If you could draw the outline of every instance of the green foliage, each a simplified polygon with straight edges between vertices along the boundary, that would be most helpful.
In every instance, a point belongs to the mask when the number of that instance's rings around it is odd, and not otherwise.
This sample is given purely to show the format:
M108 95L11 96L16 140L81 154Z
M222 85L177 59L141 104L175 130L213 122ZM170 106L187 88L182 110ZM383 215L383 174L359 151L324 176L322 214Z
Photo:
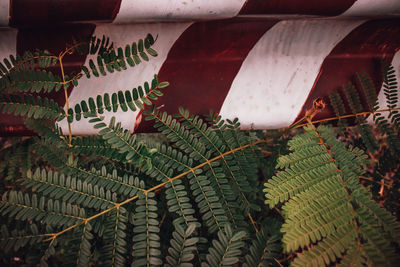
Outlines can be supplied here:
M124 207L120 207L111 211L108 215L104 222L103 245L100 251L100 260L103 266L124 266L126 261L127 247L126 229L127 217L127 212Z
M193 266L193 264L189 262L194 259L195 255L194 256L194 251L196 251L196 243L198 242L199 238L194 237L190 237L195 230L195 224L191 224L184 230L179 224L175 224L175 230L172 234L172 238L170 241L170 246L168 249L169 254L166 258L167 264L165 264L166 267L183 266L188 266L186 267Z
M212 247L209 248L209 252L206 256L207 262L204 262L200 265L206 267L217 266L231 266L239 262L239 258L241 255L241 248L245 246L245 242L241 240L246 236L246 232L242 231L234 232L229 224L226 224L223 230L218 231L218 239L214 239L212 242Z
M400 142L398 120L399 114L397 78L393 66L382 60L383 90L386 102L385 106L381 107L377 97L374 81L365 72L357 73L358 87L357 93L353 85L345 86L346 96L352 96L353 101L347 99L347 103L353 108L349 112L345 107L346 99L340 96L338 92L333 92L330 96L331 104L337 116L341 116L351 113L364 111L367 107L367 112L361 113L359 113L356 119L357 126L359 130L360 138L355 140L354 144L363 143L362 148L366 150L377 158L377 163L369 175L375 183L372 187L372 191L376 199L384 198L392 201L384 201L384 206L395 212L398 208L392 205L394 200L398 199L400 184L398 176L400 165L398 159L400 156ZM343 130L345 126L348 126L349 119L339 119L338 125ZM372 119L375 125L371 126L366 123L367 113L372 111ZM388 191L383 190L379 185L383 181L391 185ZM359 99L365 99L367 106L362 106ZM388 109L383 113L381 109ZM383 191L387 192L383 195Z
M160 239L159 234L160 230L157 218L157 203L154 197L154 193L150 192L151 193L140 194L136 204L137 205L134 216L133 240L133 251L132 253L134 261L132 265L133 267L138 266L158 266L162 264L162 260L159 258L161 254L160 249Z
M23 56L18 55L16 56L10 55L9 59L5 58L4 61L4 66L0 61L0 84L1 92L13 91L14 92L18 91L29 92L41 92L39 91L49 92L53 90L59 90L62 86L61 81L62 81L61 77L57 76L50 72L35 69L36 65L40 68L47 68L54 65L58 62L58 58L52 55L47 51L36 50L35 52L26 51Z
M37 192L55 199L61 199L70 203L77 204L77 205L90 208L103 209L109 208L116 204L116 193L111 193L111 191L98 186L97 184L93 185L85 180L78 179L75 177L67 176L50 171L46 172L46 170L38 168L33 174L29 169L26 178L24 181L25 186L32 189Z
M0 211L3 216L7 216L19 221L37 221L54 226L59 226L64 225L68 226L85 219L85 210L76 205L72 205L64 201L54 200L50 198L40 197L36 194L31 194L14 191L10 191L3 194L2 199L0 202Z
M387 265L394 266L398 260L398 256L390 243L398 239L400 226L393 216L381 208L373 200L367 190L362 187L359 181L359 176L365 174L363 154L355 153L336 140L334 131L330 127L322 126L316 128L311 125L304 128L305 132L293 138L288 144L292 152L288 155L279 158L277 167L285 169L272 178L265 184L266 202L270 207L274 207L279 203L283 203L282 209L285 217L285 222L282 227L284 248L288 253L310 246L292 262L292 266L314 266L327 265L335 262L349 251L353 253L359 252L350 248L356 246L361 247L363 254L378 266L386 261ZM385 246L378 252L377 248Z
M0 109L2 113L12 114L22 116L29 118L40 119L49 119L51 120L64 115L63 109L56 103L52 100L47 98L35 97L25 93L22 99L19 95L0 95Z
M149 61L149 56L154 57L158 55L156 51L150 47L154 45L155 41L152 35L148 34L145 39L141 39L137 42L132 43L132 45L126 45L125 50L121 47L114 49L112 45L108 46L109 40L103 37L102 41L93 37L89 42L82 42L77 46L77 50L82 53L89 52L90 50L90 54L97 54L96 64L91 58L89 61L89 68L83 65L82 70L85 74L87 78L91 77L91 73L96 77L102 76L106 76L108 72L112 73L116 71L126 70L128 66L133 67L141 63L143 61Z
M66 111L52 100L36 95L76 86L80 77L100 77L138 65L158 55L152 48L156 40L150 35L125 47L115 47L107 37L77 40L57 57L45 51L28 52L23 56L11 56L0 64L0 112L21 116L26 127L39 135L15 140L1 138L0 163L1 191L0 209L1 237L0 264L6 266L14 265L39 266L194 266L322 266L336 263L343 266L380 266L396 263L400 228L394 216L372 199L379 195L373 186L372 194L358 182L361 175L374 175L372 181L391 175L398 177L398 121L396 101L397 85L392 68L384 67L384 85L390 111L388 120L379 112L373 83L366 73L357 74L361 89L360 94L351 83L344 88L344 98L338 93L331 94L331 103L336 113L341 116L363 111L362 100L366 98L369 110L374 111L375 122L390 145L386 150L382 150L364 116L357 116L355 122L362 137L346 146L334 138L349 141L326 126L307 126L302 134L290 132L291 128L269 132L241 130L238 119L229 120L212 113L204 119L180 107L176 114L167 114L152 105L164 94L169 82L159 82L158 76L136 88L111 94L98 94L82 101ZM119 112L142 112L146 121L152 121L160 134L141 136L122 128L116 117L106 122L106 113ZM59 67L64 71L62 61L71 53L89 55L89 63L79 74L62 72L62 77L53 74L48 68ZM87 120L99 134L92 136L73 136L71 132L63 133L57 123L66 119L68 124L81 120ZM378 159L377 167L372 167L360 146ZM264 197L261 185L267 179L267 207L263 205ZM395 192L390 194L386 202L394 204L397 200ZM341 120L343 130L352 121ZM289 138L291 153L287 155L286 145ZM284 170L274 175L276 165ZM398 185L394 179L393 188Z
M94 114L102 114L106 111L117 112L120 108L125 112L129 110L134 111L138 109L143 109L144 105L151 105L153 101L158 99L158 97L163 95L160 89L167 87L169 83L165 82L159 83L156 74L150 86L148 82L144 82L144 89L140 86L137 88L132 89L132 92L128 90L124 92L120 91L111 95L111 97L107 92L103 96L99 94L96 98L96 102L93 98L89 98L87 102L82 100L80 104L76 104L74 109L70 108L68 111L68 121L73 123L74 117L77 121L81 120L82 116L85 118Z
M277 265L277 260L279 259L281 250L281 245L280 243L281 235L279 231L280 225L277 221L273 221L272 224L267 224L260 229L260 231L256 233L256 235L251 244L248 255L245 256L246 261L243 265L244 267L259 266L265 267L266 266L273 266Z
M398 105L398 84L394 68L389 64L383 61L382 63L383 67L383 72L384 82L383 86L386 99L387 108L392 109L396 108ZM399 129L400 123L400 112L397 110L391 110L388 117L395 126L398 132Z

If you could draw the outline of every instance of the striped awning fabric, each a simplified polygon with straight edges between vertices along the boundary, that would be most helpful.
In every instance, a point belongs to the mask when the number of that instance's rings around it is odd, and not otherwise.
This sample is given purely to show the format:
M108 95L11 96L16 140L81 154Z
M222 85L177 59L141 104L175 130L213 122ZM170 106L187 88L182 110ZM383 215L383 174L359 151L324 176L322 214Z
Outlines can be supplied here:
M316 98L324 98L332 91L353 80L356 72L365 71L373 78L381 100L383 95L380 63L382 59L392 63L398 73L400 65L400 0L344 0L328 1L306 0L184 0L180 1L142 0L68 0L58 1L36 0L0 0L0 58L29 50L46 49L57 55L73 38L107 35L116 47L123 47L150 33L158 38L153 48L160 54L149 62L124 71L97 78L81 78L78 86L69 89L69 101L71 106L91 96L131 89L152 79L154 74L158 74L160 80L171 82L164 96L155 102L156 108L175 114L181 105L196 114L207 114L211 109L226 118L238 117L244 128L268 129L289 125L301 117ZM124 128L142 132L151 131L152 126L141 120L141 112L131 113L108 113L106 117L116 116ZM0 134L26 134L21 119L0 114ZM66 72L79 71L81 66L88 63L91 56L70 55L63 60ZM96 131L85 120L72 124L73 134L92 134ZM61 105L65 104L64 93L58 92L50 95ZM332 116L332 111L328 108L320 117ZM66 120L60 124L66 128ZM53 72L60 72L57 66Z

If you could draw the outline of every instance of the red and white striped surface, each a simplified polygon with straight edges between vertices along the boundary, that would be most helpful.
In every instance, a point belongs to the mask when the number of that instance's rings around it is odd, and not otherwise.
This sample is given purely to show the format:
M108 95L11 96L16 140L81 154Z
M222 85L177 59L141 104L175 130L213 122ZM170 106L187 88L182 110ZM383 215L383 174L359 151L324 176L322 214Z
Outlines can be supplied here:
M272 0L268 1L251 0L177 1L74 0L57 2L37 1L38 5L30 5L33 1L23 0L12 0L9 24L19 29L0 29L0 58L38 48L47 49L56 54L63 49L72 36L107 35L114 43L115 47L124 46L150 33L158 37L154 47L160 55L139 66L101 78L81 78L78 86L69 91L69 101L71 106L91 96L130 89L151 80L154 74L158 74L161 80L169 81L171 85L165 91L165 95L154 104L161 109L174 114L180 105L197 114L206 114L211 109L219 113L225 118L239 117L244 128L274 128L289 125L302 116L317 97L326 97L330 91L340 89L342 85L353 79L355 72L366 70L376 82L377 88L381 88L380 59L392 61L396 69L400 68L399 56L400 42L400 20L392 17L400 14L400 1L343 0L335 1L295 1ZM152 126L147 122L136 120L137 113L122 112L106 114L107 118L115 115L126 129L150 132ZM24 132L21 121L10 116L0 115L0 133L5 134L20 134ZM82 64L87 64L89 58L73 55L64 59L67 72L77 71ZM86 121L71 124L74 135L96 133ZM37 17L38 13L32 12L23 17L22 12L23 3L26 8L46 8L47 16ZM288 19L288 14L327 16L342 16L333 18L304 18L297 16L293 19ZM64 24L50 28L49 21L63 22L84 21L93 23ZM65 100L61 92L50 96L63 106ZM131 23L151 20L155 21L182 20L174 23ZM9 7L0 0L0 15ZM81 5L81 10L77 13L71 12L74 5ZM328 109L320 117L331 116L332 112ZM98 4L91 8L94 2L102 4L103 10ZM63 10L58 18L53 14ZM191 23L185 19L201 20ZM66 130L66 121L60 123ZM215 19L235 17L235 18L220 20ZM62 9L68 3L70 8ZM0 17L0 23L6 20ZM35 19L34 25L28 26Z
M0 0L0 26L12 25L17 27L37 25L45 25L49 23L78 22L89 22L98 23L105 22L124 23L154 21L175 21L180 20L191 21L241 17L272 17L276 18L314 16L360 16L364 17L395 16L400 16L400 4L398 0L289 0L151 0L59 0L55 1L43 0Z

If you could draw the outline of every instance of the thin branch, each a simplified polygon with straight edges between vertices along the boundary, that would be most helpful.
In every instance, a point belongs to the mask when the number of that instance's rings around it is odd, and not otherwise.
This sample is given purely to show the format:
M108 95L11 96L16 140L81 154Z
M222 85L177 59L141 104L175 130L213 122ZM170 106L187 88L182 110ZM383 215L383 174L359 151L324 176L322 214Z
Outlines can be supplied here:
M313 124L330 121L334 120L338 120L346 118L363 116L377 113L386 112L390 112L400 110L400 106L399 108L387 109L378 110L374 111L369 111L351 114L343 115L341 116L331 117L319 120L307 122L308 123L299 124L293 128L299 128L305 126L309 124Z

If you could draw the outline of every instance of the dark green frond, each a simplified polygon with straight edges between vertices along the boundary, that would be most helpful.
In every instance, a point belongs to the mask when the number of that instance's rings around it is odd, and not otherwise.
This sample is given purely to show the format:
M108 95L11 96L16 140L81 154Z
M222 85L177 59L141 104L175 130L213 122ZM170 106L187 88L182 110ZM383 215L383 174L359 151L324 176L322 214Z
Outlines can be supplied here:
M128 254L127 248L126 231L128 219L127 216L127 210L123 207L118 207L108 214L104 222L103 245L100 251L100 256L101 266L125 266L126 262L127 252Z
M190 267L194 265L191 262L195 256L194 251L196 251L196 244L200 238L195 237L191 237L196 227L194 224L190 224L186 229L175 223L175 230L172 234L172 238L170 241L170 246L168 249L168 254L166 257L166 262L165 267L170 267L181 266Z
M172 179L173 175L183 171L189 171L193 163L193 161L185 155L178 151L164 145L157 146L156 156L153 158L152 169L147 169L146 171L150 177L154 177L159 181L165 182ZM194 217L195 211L192 206L188 193L187 194L188 189L181 179L180 179L169 182L166 186L166 191L165 191L168 208L169 211L177 214L177 216L172 223L177 224L185 224L184 228L188 227L190 223L196 226L201 226L197 221L196 217Z
M52 100L45 97L33 96L28 94L24 94L22 98L18 95L0 95L0 109L2 113L13 114L17 116L23 116L27 118L40 119L44 118L45 119L53 120L57 118L62 117L65 115L64 111L57 103Z
M369 75L364 71L363 72L357 73L357 77L360 83L365 96L366 101L368 105L368 109L372 111L373 110L374 110L376 106L375 106L377 99L377 95L374 83L373 82Z
M252 243L249 249L249 253L245 257L245 262L242 267L249 267L258 266L262 267L271 266L277 266L276 260L278 260L280 256L281 249L282 249L280 241L281 237L279 230L279 225L280 224L276 223L271 225L265 225L260 231L256 233L255 239L252 240Z
M241 166L247 163L247 158L242 158L240 154L236 155L229 155L222 157L220 164L223 168L229 183L233 191L239 196L237 200L243 209L243 214L247 214L249 211L251 206L247 194L252 191L250 184L249 184L247 175L243 175L243 167ZM184 119L183 123L186 127L194 136L198 137L200 142L210 151L212 152L214 156L220 156L225 152L227 147L233 148L231 147L235 145L235 142L230 143L226 140L222 139L226 136L219 136L217 132L213 130L213 128L207 126L199 116L191 115L188 110L181 108L179 110L180 116ZM238 130L239 125L233 125L231 128Z
M346 267L350 266L355 267L363 267L367 265L367 261L364 256L363 250L364 249L356 244L354 244L347 250L346 255L345 255L337 266L340 267Z
M120 109L125 112L129 110L134 112L138 109L144 109L145 105L152 105L152 101L156 100L163 95L162 91L160 89L166 88L169 84L166 82L159 82L156 74L151 83L145 82L143 87L139 86L131 91L127 90L125 92L121 91L112 94L111 97L107 92L103 95L99 95L95 98L89 98L88 101L83 100L79 103L75 105L74 109L70 108L68 111L68 120L71 124L75 118L78 122L83 117L92 117L96 114L102 114L106 111L111 112L116 112Z
M75 51L79 54L84 55L91 54L89 55L100 54L100 56L103 52L108 51L113 48L113 44L108 37L106 37L103 35L101 39L96 37L97 36L92 36L85 39L75 40L74 39L73 45L70 49L73 51Z
M363 246L364 253L368 261L369 265L376 266L397 266L399 261L400 261L400 257L398 253L392 245L390 241L386 235L380 231L380 229L375 227L375 225L371 225L367 223L363 223L360 228L360 231L365 241L362 246Z
M237 208L236 198L225 174L224 171L219 162L208 163L207 162L211 157L211 151L207 150L207 147L181 123L165 112L160 112L153 107L151 111L145 111L146 120L155 120L155 127L172 142L173 142L186 153L195 160L201 162L199 163L207 163L203 169L203 175L198 177L192 173L188 175L190 180L194 176L197 182L190 183L197 188L199 179L203 181L204 185L200 185L200 190L205 185L210 186L217 194L215 197L219 198L219 202L225 210L226 215L236 228L237 227L243 224L243 216L234 210ZM213 230L217 230L217 228L212 228Z
M51 121L40 119L42 120L28 119L28 118L24 120L24 122L25 126L36 133L40 136L44 137L44 139L55 144L57 144L65 148L67 144L65 139L61 128L56 124Z
M364 143L368 150L372 152L379 148L377 144L377 141L375 137L372 132L371 127L366 121L364 117L357 117L357 121L358 129ZM349 83L343 87L346 96L350 107L353 113L359 113L363 111L363 108L361 104L360 96L356 90L353 84Z
M358 204L357 210L361 221L366 220L364 221L370 225L377 225L383 228L384 232L386 232L393 242L400 244L400 225L397 221L395 217L373 200L371 193L364 188L360 188L360 189L354 192L354 201Z
M81 180L74 177L64 175L57 172L42 170L38 168L34 173L28 171L24 183L27 188L31 188L36 192L54 199L61 199L66 202L90 208L103 209L109 208L115 205L117 200L116 193L112 193L110 191L98 186L97 184L93 185L84 180Z
M393 66L383 61L382 63L383 67L383 84L384 92L386 99L387 108L392 109L398 107L398 84L394 68ZM388 117L395 126L398 132L400 128L400 112L397 110L393 110L389 112L389 116Z
M90 79L91 74L96 77L102 76L106 76L107 72L112 73L116 71L126 70L128 66L133 67L141 63L143 61L149 61L150 57L155 57L159 54L151 47L154 45L155 41L152 35L148 34L145 39L141 39L131 45L127 45L124 49L122 47L114 48L111 46L107 47L106 43L104 43L104 37L101 44L99 39L93 39L88 43L83 42L82 45L78 46L80 51L86 52L90 52L90 54L98 54L96 60L89 59L89 66L83 66L82 69L86 76Z
M139 191L143 191L145 186L144 182L137 177L125 175L121 176L118 176L117 170L113 169L111 173L108 172L105 166L104 166L99 170L95 168L87 169L77 166L76 162L69 162L66 167L71 175L77 175L81 179L89 183L97 184L100 187L102 187L106 190L110 190L111 192L115 192L122 195L131 197L138 193Z
M9 233L9 231L5 224L1 226L1 231L0 244L4 252L7 252L11 250L17 251L21 248L34 245L34 244L39 243L44 239L46 235L40 234L36 224L32 223L28 229L24 229L20 230L15 229Z
M128 130L122 128L120 123L115 123L115 117L112 117L109 124L104 123L104 117L94 117L89 122L93 123L95 129L99 129L99 135L110 144L113 148L118 149L119 153L126 154L125 159L128 162L133 162L137 167L147 164L151 164L151 154L143 143L136 143L136 135L131 134Z
M48 91L55 87L61 86L54 83L52 84L55 80L61 81L61 79L48 72L44 73L35 69L37 65L40 68L45 68L54 65L58 62L58 57L52 55L46 50L43 51L39 50L33 51L35 52L26 51L22 57L19 55L14 56L12 55L4 59L4 66L0 61L0 87L2 92L9 89L26 91L30 89L35 89L32 91L41 90L43 88ZM54 80L47 80L52 76ZM30 78L38 78L36 79L30 80Z
M49 264L47 263L48 259L56 253L56 251L55 249L58 244L57 239L53 239L48 245L47 249L45 250L43 254L40 258L39 260L39 264L36 264L36 266L45 267L49 267Z
M395 258L387 236L391 236L392 240L398 238L399 225L391 215L377 205L361 186L359 182L359 176L365 172L365 157L361 152L351 147L347 148L335 138L336 134L331 127L321 126L316 129L312 124L304 128L306 133L298 135L288 143L292 153L279 159L279 166L285 168L265 184L266 203L273 207L280 202L284 203L282 208L285 220L281 230L284 234L282 240L288 253L300 248L309 247L292 262L293 266L324 266L335 262L347 252L357 253L350 249L357 244L368 246L374 244L385 245L384 257ZM367 232L362 230L372 228L377 232L372 237L366 236ZM382 226L381 231L376 227Z
M233 231L229 224L225 224L224 231L218 231L218 239L214 239L212 242L212 247L209 248L209 252L206 256L207 263L203 262L201 265L202 267L225 266L234 266L238 262L240 257L242 253L241 248L245 246L245 243L241 240L246 237L247 233L243 231L233 232Z
M29 70L20 70L11 72L7 78L3 78L5 83L2 88L4 92L17 92L44 93L48 93L54 91L58 91L62 88L68 88L72 82L72 81L63 82L62 77L55 75L51 72L45 70L35 69ZM66 76L66 80L68 80L69 76Z
M72 205L63 201L48 199L44 197L39 198L36 194L30 195L25 193L13 191L9 191L2 196L2 200L0 202L0 211L3 216L8 216L20 221L40 221L47 224L57 226L68 226L81 221L85 218L85 210L76 205Z
M71 238L72 239L67 240L71 250L66 251L65 258L64 263L63 261L63 266L89 266L92 259L92 250L93 244L91 243L94 238L93 232L93 228L90 222L88 222L83 224L74 231Z
M150 192L146 194L140 194L139 198L136 202L137 207L136 207L134 216L133 241L133 260L132 267L141 266L158 266L162 264L160 246L160 240L159 233L160 231L157 213L157 203L154 197L154 193Z
M123 161L127 155L119 153L118 149L114 148L105 140L100 136L94 135L92 136L81 136L73 138L71 144L71 149L75 155L85 154L86 155L100 155L112 160Z
M346 114L346 110L341 96L340 96L338 92L330 92L329 97L331 106L332 106L336 116L342 116ZM348 124L347 120L345 119L339 119L338 124L339 127L343 128L347 126Z

